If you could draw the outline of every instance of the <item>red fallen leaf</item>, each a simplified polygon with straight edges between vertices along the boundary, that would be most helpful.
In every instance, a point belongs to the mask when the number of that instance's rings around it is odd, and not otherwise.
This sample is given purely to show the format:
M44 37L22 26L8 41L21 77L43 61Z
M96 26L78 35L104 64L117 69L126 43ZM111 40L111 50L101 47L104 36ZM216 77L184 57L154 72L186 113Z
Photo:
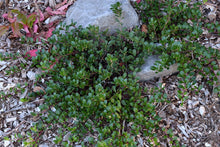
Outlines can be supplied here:
M37 33L39 27L38 27L37 23L40 23L38 21L38 17L34 22L33 25L34 33ZM43 13L41 13L43 12L39 10L40 14L40 20L41 22L44 21L45 18Z
M33 91L35 92L39 92L44 91L42 92L46 93L44 89L42 87L38 86L37 86L35 87L34 87Z
M30 33L30 32L27 25L25 24L23 24L24 29L27 34Z
M136 0L137 3L140 3L142 1L140 0Z
M33 25L34 33L37 33L38 29L38 25L36 24Z
M8 14L4 13L2 16L3 18L8 19Z
M42 11L39 10L40 14L40 21L44 21L45 17L44 19L44 13L43 15Z
M61 11L54 11L49 7L48 6L45 10L51 15L65 15L66 13L67 12Z
M11 15L7 14L3 14L2 16L3 18L8 19L9 22L12 23L16 21L16 17L12 17Z
M61 7L62 6L67 3L67 0L65 0L61 3L56 5L55 7L56 9Z
M56 10L61 11L65 11L68 7L68 6L72 4L70 3L68 4L67 4L63 6Z
M33 25L34 33L37 33L38 29L38 25L36 24Z
M49 28L49 29L46 33L45 39L46 38L47 39L52 36L52 33L55 29L55 27L51 27L53 28Z
M26 53L25 57L28 57L28 59L32 59L30 58L37 56L36 52L39 50L35 49L33 50L31 50Z

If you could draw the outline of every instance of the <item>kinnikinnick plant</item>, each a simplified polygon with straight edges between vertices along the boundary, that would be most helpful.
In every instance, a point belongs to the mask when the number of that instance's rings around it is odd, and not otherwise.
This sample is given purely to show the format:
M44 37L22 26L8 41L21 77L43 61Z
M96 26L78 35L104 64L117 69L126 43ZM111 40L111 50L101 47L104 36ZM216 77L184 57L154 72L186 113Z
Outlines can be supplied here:
M177 63L179 72L178 76L183 79L180 82L179 86L182 90L179 91L179 97L182 99L186 99L188 94L187 94L189 90L199 92L203 85L197 87L195 86L197 74L202 75L204 79L207 79L209 85L212 86L215 82L219 82L217 77L220 75L219 66L220 68L218 61L220 57L219 50L211 48L212 47L207 48L203 46L198 42L198 38L202 35L202 28L208 25L208 29L213 32L219 32L220 28L214 26L218 26L218 23L206 25L203 21L204 19L200 10L199 7L202 4L199 2L195 2L194 4L190 4L190 1L185 2L178 2L174 0L161 1L159 0L144 0L139 3L135 3L135 6L139 14L143 24L147 25L147 33L145 39L150 43L159 43L163 46L157 46L153 45L148 49L153 51L152 53L161 55L161 61L158 61L152 69L160 71L172 64ZM216 92L220 91L219 86L214 89Z
M142 0L134 5L142 22L146 26L143 32L138 28L128 31L126 29L119 31L114 35L110 35L106 32L101 32L96 26L90 26L86 28L76 27L73 22L70 26L76 28L70 31L69 26L63 25L55 31L53 36L47 42L54 46L49 52L45 50L38 51L36 57L32 58L34 66L42 69L43 73L37 77L39 83L43 77L51 77L46 82L46 92L30 93L29 97L39 96L45 98L45 103L40 106L42 113L41 119L36 123L29 134L34 133L34 136L30 139L37 145L45 129L50 130L58 124L60 127L56 129L59 134L53 142L63 146L72 146L79 144L86 146L96 146L100 147L115 146L137 146L137 136L148 137L148 144L152 146L158 146L157 137L155 131L158 127L159 118L155 110L155 103L166 101L167 96L162 87L158 87L152 90L150 95L144 97L142 93L150 89L143 89L139 84L135 74L144 62L144 58L150 55L155 54L160 55L161 61L159 61L151 68L159 72L177 62L180 77L179 86L179 98L183 100L193 92L191 91L199 92L203 85L196 85L196 75L198 74L203 76L207 83L213 86L214 82L218 82L219 68L218 61L220 57L219 51L212 48L206 48L198 43L197 38L201 35L204 25L202 21L203 17L198 7L200 3L191 4L187 2L185 3L172 0L163 1L159 0ZM170 129L165 133L174 141L173 146L179 146L179 145ZM72 132L67 141L63 141L64 132ZM67 124L72 119L73 125ZM65 34L61 33L60 30L65 30ZM219 91L219 87L216 87L215 91ZM214 26L208 26L211 28L215 30Z
M104 32L100 32L97 27L91 26L85 29L79 27L65 34L61 34L58 30L54 32L55 36L49 39L49 42L57 45L49 52L42 50L33 61L35 65L44 71L43 75L51 76L51 80L47 81L47 87L45 96L45 104L41 106L42 110L48 110L48 117L43 117L42 122L47 124L54 123L64 123L69 117L76 118L74 127L63 126L74 134L69 138L73 144L80 141L87 134L99 134L97 139L91 138L90 144L94 144L112 146L136 145L135 138L141 131L144 136L156 137L152 132L159 119L155 112L153 102L156 100L141 96L142 89L137 82L135 74L138 70L139 65L143 63L144 56L146 56L146 52L144 52L145 45L143 37L144 33L137 31L130 32L126 31L119 32L116 36L109 36ZM54 112L49 109L52 106L57 110ZM51 69L51 63L56 63Z

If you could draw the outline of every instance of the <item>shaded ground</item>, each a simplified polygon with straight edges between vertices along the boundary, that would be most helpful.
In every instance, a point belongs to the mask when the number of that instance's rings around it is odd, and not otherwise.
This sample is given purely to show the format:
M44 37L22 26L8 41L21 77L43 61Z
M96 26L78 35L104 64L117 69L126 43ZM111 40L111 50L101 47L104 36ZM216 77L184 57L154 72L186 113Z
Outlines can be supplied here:
M172 146L169 143L170 139L163 139L169 129L174 130L174 136L176 136L181 143L187 146L207 146L218 147L220 140L220 106L219 97L213 93L213 87L208 87L206 83L200 75L197 75L197 85L194 86L203 85L204 88L197 94L191 92L188 99L181 105L182 101L177 98L177 89L178 77L175 75L140 83L142 86L150 88L157 85L158 82L162 82L164 89L168 96L168 98L171 103L161 103L155 104L157 112L162 119L160 123L160 128L165 128L165 132L160 129L154 131L160 135L158 136L161 146ZM35 74L41 72L36 68L31 66L31 60L25 59L23 54L32 49L46 49L50 48L41 44L21 44L20 39L10 38L11 31L0 37L0 53L16 53L20 54L20 58L11 59L4 61L0 61L0 91L6 93L6 95L0 95L0 146L22 146L22 142L19 142L20 138L15 138L14 134L19 133L22 135L28 135L27 133L32 125L32 123L37 121L39 118L38 116L34 117L30 114L33 112L39 112L39 107L45 100L41 97L31 99L27 102L21 102L21 99L26 97L28 93L35 91L44 90L46 87L43 80L41 85L35 85ZM220 20L220 2L211 0L200 8L207 17L206 23L214 22ZM211 46L216 49L220 49L220 37L217 33L209 34L205 30L199 41L207 47ZM35 12L36 9L33 1L23 0L19 1L13 0L10 1L8 9L17 8L27 13ZM40 141L40 146L55 146L53 140L58 133L59 125L55 125L53 130L46 130L43 135L43 138L36 137L35 139ZM45 1L37 1L38 7L44 12L45 8L50 5L52 7L55 5L53 0L47 0ZM146 140L151 138L144 138L140 135L136 138L139 143L139 146L147 146L149 145ZM19 82L21 88L15 92L9 89L17 88ZM67 140L69 134L67 131L63 137L64 140ZM8 23L0 17L0 24ZM7 11L7 9L1 9L0 12L1 15ZM73 119L69 119L68 125L73 125ZM9 140L4 140L4 137L8 137ZM143 95L150 95L150 93L146 93ZM14 70L13 74L8 73ZM21 66L25 63L26 67ZM57 2L61 2L61 0L57 0Z

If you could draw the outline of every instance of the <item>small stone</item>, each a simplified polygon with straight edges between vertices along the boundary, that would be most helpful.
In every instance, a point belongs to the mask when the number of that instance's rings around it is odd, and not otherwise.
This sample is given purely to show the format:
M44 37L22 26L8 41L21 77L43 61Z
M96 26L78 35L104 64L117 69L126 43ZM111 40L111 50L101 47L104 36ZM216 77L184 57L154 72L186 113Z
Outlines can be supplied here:
M56 111L55 107L52 107L51 109L54 113Z
M200 115L203 116L204 116L205 112L205 107L204 106L200 106L199 111Z
M40 112L40 108L38 107L36 107L35 110L36 112Z
M205 143L205 147L211 147L211 144L207 143Z
M28 71L27 76L30 80L35 80L36 78L35 79L36 74L34 72L30 71Z
M192 102L193 104L192 100L188 100L187 104L188 102L188 109L192 109Z
M10 145L10 141L8 140L4 140L4 147L6 147Z
M22 78L26 78L26 71L22 70L21 72Z

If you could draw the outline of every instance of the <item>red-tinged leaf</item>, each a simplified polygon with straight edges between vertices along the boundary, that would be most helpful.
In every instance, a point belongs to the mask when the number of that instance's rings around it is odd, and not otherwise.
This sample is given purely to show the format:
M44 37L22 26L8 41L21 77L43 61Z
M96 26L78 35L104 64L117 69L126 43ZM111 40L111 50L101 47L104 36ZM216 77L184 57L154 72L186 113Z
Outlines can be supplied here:
M15 19L10 13L6 14L3 14L2 17L6 19L11 23L14 23L16 21L16 17Z
M39 10L40 14L40 21L44 21L45 18L43 13L41 13L43 12Z
M30 33L30 32L27 25L23 24L25 25L23 26L26 33Z
M6 33L9 29L11 27L7 26L0 26L0 36L1 36Z
M36 52L39 50L35 49L33 50L31 50L26 53L25 57L28 57L28 59L32 59L30 58L35 57L37 56Z
M26 37L32 37L31 33L26 33Z
M50 66L50 70L51 69L55 66L56 62L55 62Z
M36 18L34 22L35 24L38 23L38 19L40 19L40 22L44 21L45 17L44 17L44 14L42 13L42 11L39 10L39 14L40 14L40 16L38 16L38 13L32 13L32 15L35 15L36 16ZM38 18L39 17L39 18Z
M32 28L34 21L35 23L36 17L36 15L37 14L33 13L29 15L27 21L27 25L31 28Z
M47 13L48 12L51 16L52 14L52 9L49 7L48 7L45 9Z
M44 72L47 70L49 71L52 70L52 69L56 64L59 60L60 59L55 58L55 62L52 63L51 61L49 62L53 64L50 65L50 67L51 68L47 69L41 71Z
M142 1L140 0L136 0L137 3L140 3Z
M55 27L51 27L53 28L49 28L49 29L46 33L45 39L47 39L52 36L52 33L55 29Z
M6 13L5 12L2 16L3 18L8 19L8 14Z
M12 23L16 22L16 18L9 18L8 16L8 20L11 24Z
M36 24L34 24L33 30L34 28L34 33L37 33L38 31L38 25Z
M65 15L66 13L67 12L61 11L54 11L49 7L48 6L45 10L51 15Z
M15 22L11 24L11 26L13 33L14 37L21 37L22 35L20 32L21 27L22 28L20 24L21 23Z

